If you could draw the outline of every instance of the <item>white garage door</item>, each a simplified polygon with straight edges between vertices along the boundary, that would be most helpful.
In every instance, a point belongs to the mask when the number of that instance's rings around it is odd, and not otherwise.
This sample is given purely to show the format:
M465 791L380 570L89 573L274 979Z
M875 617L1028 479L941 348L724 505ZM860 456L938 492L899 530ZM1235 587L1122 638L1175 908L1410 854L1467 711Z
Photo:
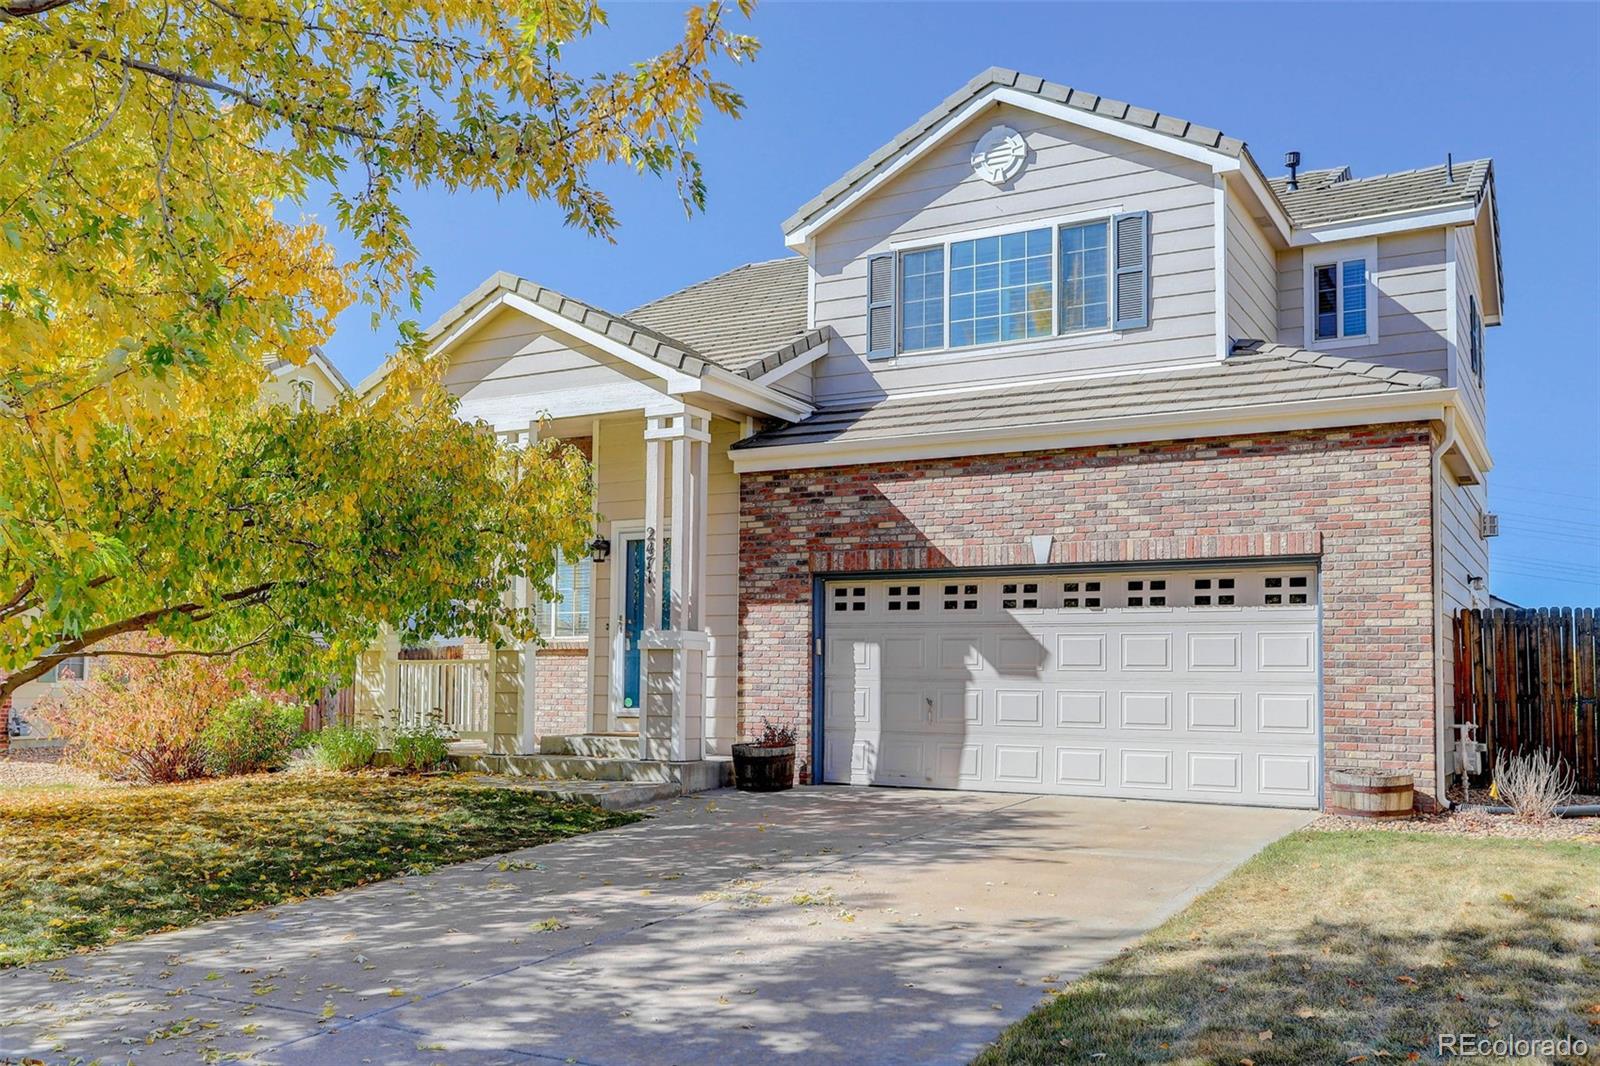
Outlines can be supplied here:
M1017 577L938 577L829 583L825 589L824 778L829 782L1163 799L1296 807L1316 807L1321 778L1317 574L1306 565L1259 569L1126 572Z

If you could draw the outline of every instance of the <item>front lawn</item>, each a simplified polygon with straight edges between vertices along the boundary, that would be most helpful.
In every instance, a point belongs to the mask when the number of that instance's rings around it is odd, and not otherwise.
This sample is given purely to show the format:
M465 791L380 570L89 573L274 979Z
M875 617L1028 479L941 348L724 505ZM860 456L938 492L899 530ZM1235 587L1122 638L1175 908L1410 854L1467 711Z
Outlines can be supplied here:
M521 791L468 784L453 779L289 774L228 779L194 784L104 790L20 788L0 791L0 967L30 962L161 930L631 822L638 816L545 801Z
M1460 1032L1491 1037L1582 1037L1595 1055L1600 1041L1600 848L1590 844L1492 840L1409 833L1306 831L1274 844L1133 949L1060 991L979 1057L978 1064L1161 1063L1275 1064L1438 1061L1438 1034ZM1515 1061L1565 1061L1539 1054Z

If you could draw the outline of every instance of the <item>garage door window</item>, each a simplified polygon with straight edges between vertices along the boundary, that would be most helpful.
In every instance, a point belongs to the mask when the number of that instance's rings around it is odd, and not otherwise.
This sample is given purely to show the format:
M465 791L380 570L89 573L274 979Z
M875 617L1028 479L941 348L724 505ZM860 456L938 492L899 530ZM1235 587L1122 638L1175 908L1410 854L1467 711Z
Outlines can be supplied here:
M1311 591L1308 577L1303 575L1272 575L1264 578L1264 597L1263 601L1266 606L1296 606L1309 605L1311 601Z
M839 586L834 588L832 604L835 613L853 612L865 612L867 607L867 590L865 586Z
M920 611L922 598L922 587L918 585L893 585L888 587L886 606L888 611L895 612L913 612Z
M1067 608L1098 608L1102 606L1100 594L1101 590L1101 581L1069 581L1063 583L1063 598L1062 607Z
M942 606L945 611L977 611L979 607L979 587L976 583L944 584Z

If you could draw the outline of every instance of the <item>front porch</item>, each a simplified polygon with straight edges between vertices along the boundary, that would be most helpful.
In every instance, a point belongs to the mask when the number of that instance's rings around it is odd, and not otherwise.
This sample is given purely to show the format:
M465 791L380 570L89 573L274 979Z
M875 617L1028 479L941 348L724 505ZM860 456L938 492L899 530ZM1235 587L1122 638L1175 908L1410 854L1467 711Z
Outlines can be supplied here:
M794 342L720 363L676 345L654 331L503 273L490 279L429 329L432 353L444 362L443 382L459 399L460 417L486 423L512 445L556 437L584 450L592 463L594 544L590 556L562 561L552 595L518 581L510 606L535 613L542 639L519 647L464 646L447 665L415 659L392 638L362 655L356 689L357 715L415 720L435 714L458 736L460 757L486 769L543 778L693 786L722 772L684 769L707 760L727 760L739 735L738 614L739 488L728 449L753 431L755 417L792 421L812 411L804 399L766 383L775 366L796 366L825 350L826 335L814 331ZM382 371L362 389L379 387Z

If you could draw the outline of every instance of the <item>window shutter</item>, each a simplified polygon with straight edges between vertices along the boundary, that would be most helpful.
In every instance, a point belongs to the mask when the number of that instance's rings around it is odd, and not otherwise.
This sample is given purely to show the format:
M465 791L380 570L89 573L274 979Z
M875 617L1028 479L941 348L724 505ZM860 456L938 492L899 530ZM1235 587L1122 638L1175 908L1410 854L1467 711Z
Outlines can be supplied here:
M868 358L873 359L888 358L894 356L894 305L895 255L888 254L870 257L868 263Z
M1482 382L1482 335L1480 325L1480 317L1475 297L1469 294L1469 329L1470 367L1475 377Z
M1115 276L1114 317L1113 328L1117 330L1143 328L1149 326L1149 254L1148 211L1117 214L1113 219L1113 233Z

